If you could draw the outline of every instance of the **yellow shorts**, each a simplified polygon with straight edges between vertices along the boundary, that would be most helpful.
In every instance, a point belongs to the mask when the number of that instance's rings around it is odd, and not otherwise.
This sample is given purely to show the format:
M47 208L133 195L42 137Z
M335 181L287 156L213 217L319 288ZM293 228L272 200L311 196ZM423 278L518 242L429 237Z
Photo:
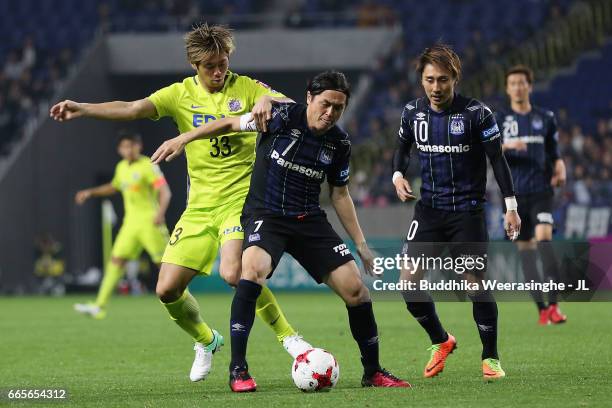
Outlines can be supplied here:
M168 231L165 225L158 226L150 222L141 222L131 221L123 224L119 231L112 248L112 256L118 258L131 260L140 257L143 249L146 250L154 263L160 263L164 252L164 249L168 241Z
M183 266L198 271L200 275L210 275L220 247L228 240L242 240L244 236L240 222L240 218L245 197L223 206L207 208L187 208L177 223L171 235L161 262Z

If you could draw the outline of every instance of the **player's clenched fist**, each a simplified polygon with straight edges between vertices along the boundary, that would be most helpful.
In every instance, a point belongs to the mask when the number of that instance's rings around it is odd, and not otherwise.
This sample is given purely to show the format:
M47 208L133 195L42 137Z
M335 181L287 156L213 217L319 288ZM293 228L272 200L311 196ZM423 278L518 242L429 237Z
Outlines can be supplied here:
M92 195L92 193L88 190L81 190L76 193L75 198L75 202L79 205L81 205L85 203Z
M78 103L70 100L65 100L54 105L50 110L50 117L57 121L61 121L60 122L77 118L83 115L83 104Z

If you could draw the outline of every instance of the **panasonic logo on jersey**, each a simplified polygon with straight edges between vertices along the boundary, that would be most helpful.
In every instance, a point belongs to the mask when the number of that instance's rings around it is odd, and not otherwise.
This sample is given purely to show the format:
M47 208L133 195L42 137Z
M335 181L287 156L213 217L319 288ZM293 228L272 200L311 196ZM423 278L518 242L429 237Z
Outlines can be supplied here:
M417 143L417 147L420 151L424 152L435 153L465 153L470 151L470 145L468 144L464 145L464 144L449 146L451 145L426 145Z
M312 178L319 179L324 179L324 173L301 165L296 164L287 160L283 159L277 151L273 150L271 154L271 158L274 159L279 166L298 172Z

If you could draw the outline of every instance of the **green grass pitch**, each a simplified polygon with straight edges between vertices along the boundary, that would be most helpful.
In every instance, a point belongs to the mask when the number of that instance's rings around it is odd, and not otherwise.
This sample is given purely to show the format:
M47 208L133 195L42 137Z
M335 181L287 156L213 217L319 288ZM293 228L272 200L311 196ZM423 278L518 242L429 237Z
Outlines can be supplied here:
M165 311L154 297L114 297L106 320L95 321L72 312L72 304L86 299L82 297L50 298L33 297L0 298L0 372L1 406L156 407L401 407L518 407L595 407L612 406L612 313L609 303L565 303L561 306L568 316L568 323L561 326L537 327L535 307L530 303L500 303L500 328L499 347L502 364L507 373L506 379L497 383L482 383L480 367L480 344L469 303L438 303L438 310L445 327L458 338L458 349L449 359L442 375L433 379L422 379L422 369L428 357L426 335L408 313L403 302L381 301L374 304L381 340L381 358L383 366L414 384L412 389L364 389L360 387L361 368L356 347L349 331L345 308L339 299L328 293L286 293L277 295L290 321L312 343L333 353L340 363L340 382L330 393L305 394L295 389L290 376L290 359L267 327L258 321L252 331L248 354L251 371L259 386L257 393L237 395L230 392L227 383L229 356L228 324L231 295L198 295L205 320L226 335L226 346L215 356L213 370L208 379L199 383L191 383L187 377L193 359L192 342L167 316ZM9 389L36 389L63 388L68 390L69 400L52 402L8 401L5 396Z

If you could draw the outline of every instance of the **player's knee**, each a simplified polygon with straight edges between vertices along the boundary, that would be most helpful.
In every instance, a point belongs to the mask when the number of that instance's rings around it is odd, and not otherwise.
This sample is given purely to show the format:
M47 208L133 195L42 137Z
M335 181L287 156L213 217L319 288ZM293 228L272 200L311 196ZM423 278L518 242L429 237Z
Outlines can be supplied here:
M241 278L262 284L269 273L271 272L272 268L271 259L269 255L262 250L252 250L249 248L243 255L241 269Z
M370 300L369 291L365 285L361 282L356 282L344 289L342 293L342 297L346 304L350 306L355 306Z
M266 272L267 268L265 264L261 262L252 262L246 262L242 264L241 278L262 284L268 272Z
M183 291L179 288L173 285L169 285L163 282L158 282L156 288L156 294L160 300L164 303L170 303L178 300L181 295Z
M236 287L241 277L241 264L240 259L237 260L230 260L232 261L225 260L221 262L219 271L221 276L228 285Z
M112 263L117 266L122 267L125 265L126 261L125 259L113 256L111 256L111 263Z

